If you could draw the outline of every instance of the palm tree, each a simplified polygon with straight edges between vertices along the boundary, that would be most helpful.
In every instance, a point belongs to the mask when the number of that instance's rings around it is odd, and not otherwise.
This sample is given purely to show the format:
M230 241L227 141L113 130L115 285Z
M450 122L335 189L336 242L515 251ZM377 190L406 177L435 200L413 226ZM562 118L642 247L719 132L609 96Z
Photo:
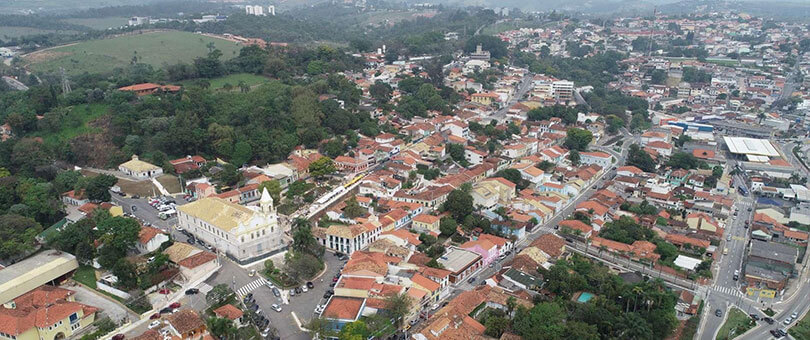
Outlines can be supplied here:
M405 317L410 313L411 308L413 301L413 299L405 293L391 295L385 299L385 309L395 321L395 325L397 329L401 328Z
M637 301L639 296L643 296L645 292L643 288L639 286L635 286L634 288L633 286L632 292L634 296L634 307L633 311L635 312L637 309Z

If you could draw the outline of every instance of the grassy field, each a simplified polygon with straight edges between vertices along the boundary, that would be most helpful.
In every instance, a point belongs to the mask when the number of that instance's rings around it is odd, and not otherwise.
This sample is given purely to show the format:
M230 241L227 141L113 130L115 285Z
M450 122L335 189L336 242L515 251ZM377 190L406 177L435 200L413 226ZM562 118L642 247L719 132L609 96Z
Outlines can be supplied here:
M81 122L75 126L62 125L60 130L53 133L39 133L35 135L42 138L47 145L52 145L60 143L64 143L77 136L88 133L99 132L99 129L89 126L88 123L108 112L108 106L101 104L83 104L72 107L65 122Z
M91 288L95 289L97 288L96 281L95 271L93 267L85 265L83 265L78 268L74 274L73 279Z
M26 63L32 71L50 72L57 71L62 66L70 74L109 72L115 68L129 65L135 55L140 62L161 68L164 64L172 64L180 62L191 62L194 58L205 56L208 52L207 44L212 43L223 52L223 59L229 59L236 56L241 47L235 43L220 39L179 31L164 31L160 32L139 33L107 39L92 40L31 53L25 57Z
M238 73L236 74L232 74L225 76L208 80L210 84L210 89L222 89L226 84L230 84L233 88L232 91L239 91L238 85L240 81L252 87L258 85L268 82L268 78L250 73ZM187 86L196 84L199 80L195 80L184 81L183 84Z
M729 314L725 322L717 333L716 340L730 340L744 333L752 327L753 320L744 312L737 308L732 308L729 312Z
M24 36L31 35L41 34L56 33L56 30L51 30L28 27L6 26L0 26L0 39L7 39ZM64 33L72 34L77 32L70 30L58 31Z
M129 18L121 17L107 17L105 18L74 18L66 19L63 21L73 24L85 26L93 29L102 30L112 27L118 27L127 24Z
M810 340L810 314L806 314L804 317L788 330L788 334L797 340Z

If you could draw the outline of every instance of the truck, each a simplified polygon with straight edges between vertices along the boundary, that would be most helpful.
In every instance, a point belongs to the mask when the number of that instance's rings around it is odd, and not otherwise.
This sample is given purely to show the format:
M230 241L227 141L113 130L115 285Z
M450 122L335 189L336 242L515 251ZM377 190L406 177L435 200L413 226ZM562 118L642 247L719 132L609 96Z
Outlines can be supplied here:
M177 211L175 209L171 209L169 210L163 211L158 214L158 217L163 220L167 220L169 218L173 217L177 215Z

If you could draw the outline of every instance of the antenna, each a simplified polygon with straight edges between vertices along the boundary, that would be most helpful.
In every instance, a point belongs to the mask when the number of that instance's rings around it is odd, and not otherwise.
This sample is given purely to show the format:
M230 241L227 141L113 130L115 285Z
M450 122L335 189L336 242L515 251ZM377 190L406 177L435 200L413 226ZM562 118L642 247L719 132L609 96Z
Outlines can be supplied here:
M63 94L67 94L71 92L70 82L69 81L66 75L66 73L63 67L60 67L60 68L62 87Z

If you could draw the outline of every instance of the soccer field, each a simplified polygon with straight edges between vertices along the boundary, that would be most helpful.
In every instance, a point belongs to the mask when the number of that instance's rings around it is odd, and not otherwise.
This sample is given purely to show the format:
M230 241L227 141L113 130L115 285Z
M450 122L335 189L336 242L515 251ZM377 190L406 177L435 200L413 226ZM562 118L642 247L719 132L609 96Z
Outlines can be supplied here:
M85 41L35 52L26 56L25 61L31 70L37 72L50 72L57 71L63 66L68 74L74 74L108 72L117 67L122 67L132 63L133 57L137 57L139 62L149 64L155 67L161 67L166 64L174 64L180 62L191 62L198 57L205 56L208 52L207 44L212 43L223 53L223 60L237 56L241 46L233 42L188 32L176 31L162 31L156 32L138 33L107 39Z

